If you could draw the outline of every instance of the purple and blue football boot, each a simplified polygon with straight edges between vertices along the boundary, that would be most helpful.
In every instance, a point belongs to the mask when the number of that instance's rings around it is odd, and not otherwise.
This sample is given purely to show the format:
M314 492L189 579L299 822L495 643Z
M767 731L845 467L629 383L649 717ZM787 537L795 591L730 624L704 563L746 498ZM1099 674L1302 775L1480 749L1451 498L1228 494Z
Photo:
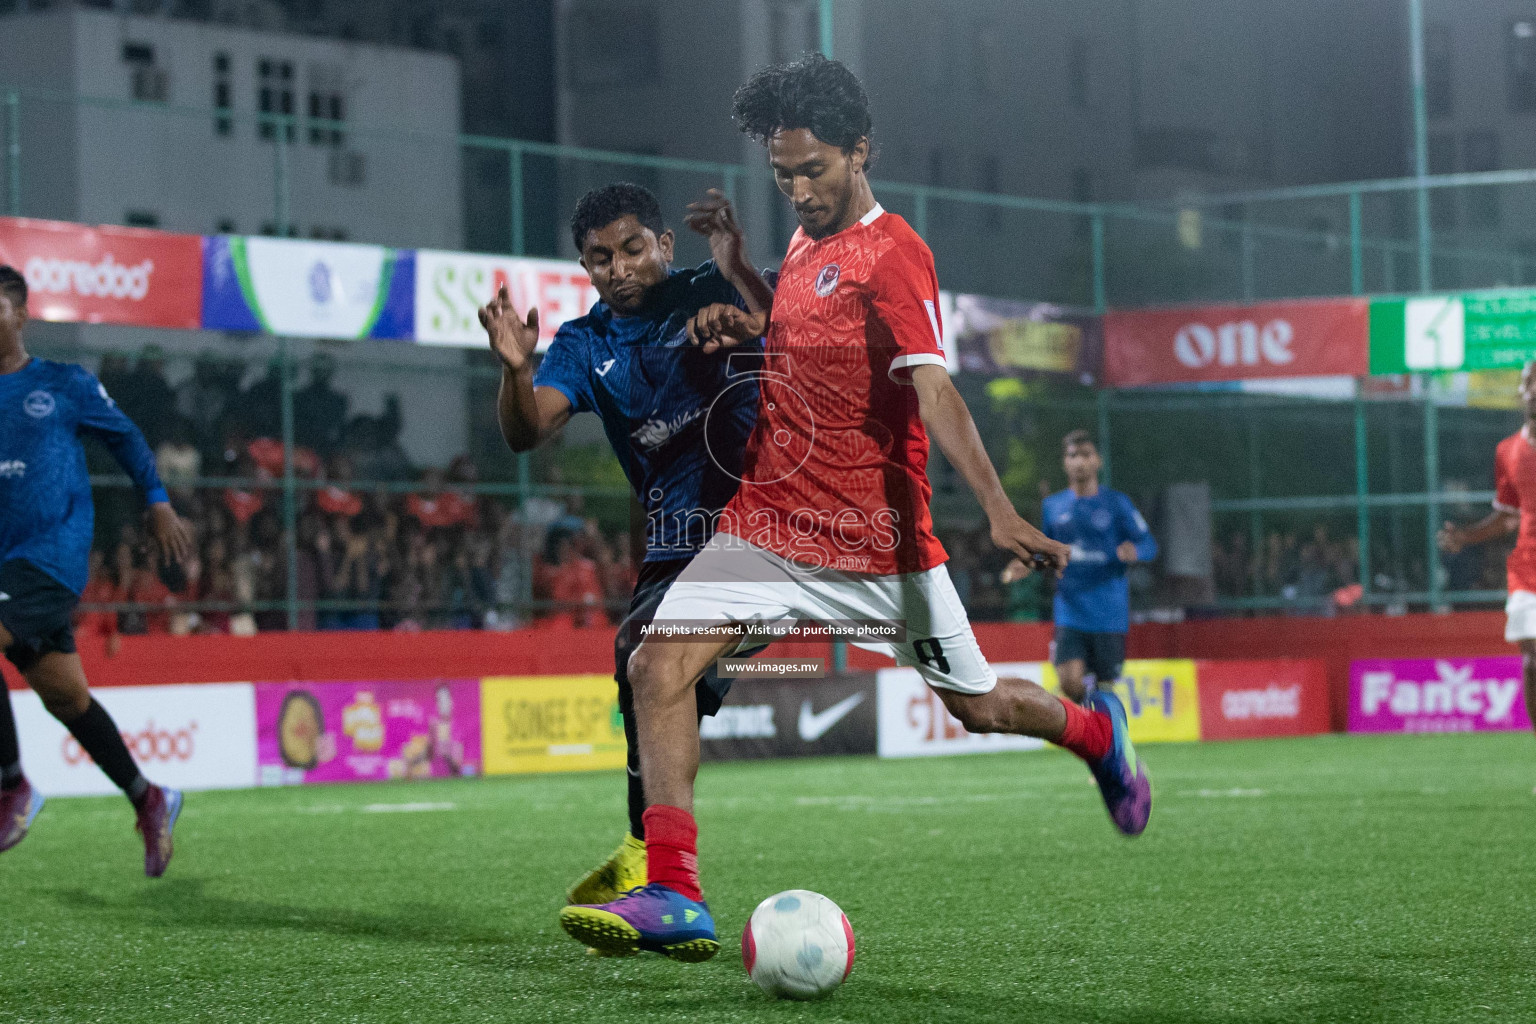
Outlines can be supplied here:
M569 905L560 914L560 925L569 935L590 948L610 956L627 956L642 950L656 952L681 962L700 962L712 958L719 950L715 927L707 903L690 899L661 883L652 883L630 890L617 900L604 904Z
M24 778L14 789L0 791L0 851L7 850L16 845L24 838L44 803L44 798L34 790Z
M1107 754L1096 763L1089 764L1113 823L1126 836L1139 836L1147 826L1151 809L1151 788L1149 774L1137 755L1130 739L1128 722L1122 702L1113 693L1103 689L1094 689L1089 693L1086 704L1089 709L1107 714L1112 721L1113 731L1111 746Z

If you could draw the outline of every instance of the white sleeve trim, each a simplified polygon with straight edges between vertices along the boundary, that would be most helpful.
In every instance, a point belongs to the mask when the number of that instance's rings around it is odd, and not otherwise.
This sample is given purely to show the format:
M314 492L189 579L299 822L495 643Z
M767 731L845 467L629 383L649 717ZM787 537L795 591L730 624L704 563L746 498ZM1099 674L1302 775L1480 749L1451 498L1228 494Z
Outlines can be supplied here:
M888 373L891 379L899 383L906 383L906 381L896 376L896 371L920 365L932 364L947 368L947 361L942 354L922 353L901 355L892 361Z
M1494 509L1503 512L1518 512L1519 510L1518 506L1512 506L1504 504L1496 500L1491 503Z
M882 205L877 202L869 212L861 218L859 223L866 226L873 223L877 219L885 212Z

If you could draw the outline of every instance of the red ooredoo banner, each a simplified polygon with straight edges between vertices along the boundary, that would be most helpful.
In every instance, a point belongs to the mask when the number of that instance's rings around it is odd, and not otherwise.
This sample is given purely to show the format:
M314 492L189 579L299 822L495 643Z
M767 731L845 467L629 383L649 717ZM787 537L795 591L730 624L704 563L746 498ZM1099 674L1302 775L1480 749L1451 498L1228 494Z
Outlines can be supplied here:
M1112 386L1210 382L1261 378L1338 375L1365 376L1368 366L1369 305L1365 299L1332 299L1110 313L1105 316L1105 381Z
M1330 728L1326 668L1322 661L1300 660L1268 661L1197 661L1201 739L1218 740L1325 734Z
M35 318L49 321L103 323L190 329L200 327L202 276L202 240L199 236L106 226L93 228L69 223L26 219L0 218L0 264L10 264L25 276L29 291L29 312Z

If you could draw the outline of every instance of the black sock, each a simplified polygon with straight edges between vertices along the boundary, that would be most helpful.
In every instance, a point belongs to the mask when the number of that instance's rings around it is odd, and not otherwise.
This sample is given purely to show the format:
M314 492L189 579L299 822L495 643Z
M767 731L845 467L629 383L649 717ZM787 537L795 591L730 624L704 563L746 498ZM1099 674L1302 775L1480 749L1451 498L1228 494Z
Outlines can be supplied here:
M93 697L86 711L64 725L106 775L136 804L149 788L149 784L143 776L124 743L118 729L109 714Z
M14 789L24 780L20 763L19 742L9 696L3 689L4 683L0 680L0 725L0 790Z
M645 837L643 818L646 807L643 784L639 768L638 742L634 711L633 692L622 671L618 676L619 690L619 705L624 727L627 749L627 799L630 834L642 842Z

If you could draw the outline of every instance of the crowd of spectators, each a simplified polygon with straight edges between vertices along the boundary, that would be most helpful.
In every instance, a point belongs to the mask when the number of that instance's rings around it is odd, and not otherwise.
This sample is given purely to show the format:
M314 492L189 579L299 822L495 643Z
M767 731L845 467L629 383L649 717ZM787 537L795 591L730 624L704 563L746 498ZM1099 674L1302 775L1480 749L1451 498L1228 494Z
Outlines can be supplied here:
M335 363L323 352L308 360L306 379L293 395L294 470L300 480L293 573L283 530L282 365L275 359L247 386L245 363L205 353L177 385L168 381L162 352L148 345L133 363L118 353L103 357L98 373L106 389L144 432L179 512L193 523L199 549L184 590L172 595L153 568L139 523L137 499L119 487L98 490L98 550L94 553L81 628L109 638L136 633L249 633L287 628L290 574L298 596L300 629L517 628L549 621L611 626L623 617L637 570L628 531L603 532L584 510L578 493L564 500L538 496L520 505L476 492L477 466L465 455L442 467L415 467L401 445L401 403L391 394L379 414L353 414L347 395L334 387ZM1273 598L1298 614L1331 614L1360 602L1358 540L1319 522L1308 529L1270 529L1256 548L1245 528L1218 536L1213 549L1214 598ZM955 588L975 621L1039 621L1049 618L1053 583L1037 575L1007 585L1000 580L1007 558L992 545L986 528L939 526ZM1371 552L1373 594L1418 593L1427 586L1423 544L1382 544ZM1502 548L1490 544L1437 560L1444 590L1502 590ZM1132 580L1133 608L1170 604L1152 568L1136 567ZM113 470L105 451L92 451L93 471ZM1420 552L1394 562L1389 550ZM101 610L103 604L132 605L126 610Z

